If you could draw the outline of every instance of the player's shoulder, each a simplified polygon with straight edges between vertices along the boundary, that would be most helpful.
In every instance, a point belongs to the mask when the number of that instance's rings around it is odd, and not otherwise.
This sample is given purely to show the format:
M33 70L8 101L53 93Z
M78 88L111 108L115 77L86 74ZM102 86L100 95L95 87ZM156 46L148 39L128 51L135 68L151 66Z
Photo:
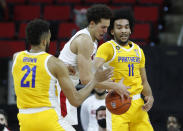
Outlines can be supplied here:
M23 52L25 51L18 51L20 52L15 52L13 55L13 61L14 61L18 54L22 53Z
M128 41L136 47L140 48L141 49L140 45L134 42L130 41Z
M48 60L48 64L55 65L64 65L63 61L59 59L52 55L51 55L49 59Z
M55 77L55 73L56 74L61 72L62 74L66 69L65 65L63 61L59 59L54 56L51 56L48 60L47 64L49 71L53 74L54 74Z
M137 43L130 41L131 45L132 43L134 47L139 49L143 51L142 49Z
M74 41L79 42L88 42L88 41L92 42L92 41L89 35L82 33L84 34L79 34L74 40Z
M77 46L83 48L81 47L88 48L86 47L90 48L93 44L92 45L93 42L90 37L89 35L85 34L80 34L75 38L74 39L72 42L73 44L74 42Z
M100 46L104 48L105 47L107 47L110 48L108 47L112 48L113 47L112 44L112 40L108 41L107 41L100 45Z

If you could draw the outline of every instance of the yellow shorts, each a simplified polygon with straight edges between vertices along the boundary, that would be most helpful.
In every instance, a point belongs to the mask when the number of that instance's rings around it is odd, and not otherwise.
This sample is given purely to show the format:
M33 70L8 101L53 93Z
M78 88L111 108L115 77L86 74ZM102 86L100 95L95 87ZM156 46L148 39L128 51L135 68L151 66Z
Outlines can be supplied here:
M55 110L53 109L49 109L47 110L35 113L29 114L25 114L19 113L18 116L19 123L20 127L20 131L65 131L65 130L61 125L59 121L59 118Z
M107 129L110 131L153 131L153 128L150 122L148 115L148 113L142 109L143 104L144 106L144 101L140 98L141 99L133 100L132 99L132 103L130 108L125 114L119 115L111 114L107 109Z

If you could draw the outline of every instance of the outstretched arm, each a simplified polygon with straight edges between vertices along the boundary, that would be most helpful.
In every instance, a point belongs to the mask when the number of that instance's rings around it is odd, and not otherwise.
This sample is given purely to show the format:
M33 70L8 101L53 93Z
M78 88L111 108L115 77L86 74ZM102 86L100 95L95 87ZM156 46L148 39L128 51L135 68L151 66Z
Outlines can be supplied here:
M77 91L69 77L69 74L67 69L62 61L54 57L51 57L48 61L48 68L51 73L57 78L60 85L64 93L68 99L71 104L75 106L79 106L89 95L97 83L105 80L110 78L112 74L112 69L107 69L104 71L100 69L95 73L95 77L85 86L86 87L82 89L78 91ZM83 57L83 62L85 61Z

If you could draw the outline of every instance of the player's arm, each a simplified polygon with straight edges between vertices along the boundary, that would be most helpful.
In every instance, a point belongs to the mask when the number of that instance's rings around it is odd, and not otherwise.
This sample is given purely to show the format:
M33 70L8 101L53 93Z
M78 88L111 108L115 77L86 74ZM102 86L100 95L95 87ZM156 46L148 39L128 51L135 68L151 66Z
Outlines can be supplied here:
M112 71L112 69L108 69L104 71L100 70L97 71L95 75L96 77L91 80L85 87L86 88L80 89L82 90L77 91L69 77L68 69L67 69L62 61L52 56L48 61L48 68L52 75L56 77L65 95L68 99L70 103L74 106L79 106L89 95L93 89L96 84L101 81L103 81L111 77ZM83 61L84 63L84 58Z
M113 55L113 48L111 44L104 43L103 45L102 45L98 48L96 56L94 60L94 65L95 69L97 69L102 66L107 62L112 59ZM111 89L114 90L123 98L123 94L124 95L128 97L129 96L129 92L127 91L127 87L123 84L123 80L118 83L112 82L111 80L107 80L107 81L99 83L100 84L97 84L96 88L101 88L111 90Z
M148 82L145 68L145 57L143 51L141 50L142 57L141 60L140 67L141 65L140 72L140 73L142 81L143 88L142 93L144 96L144 98L146 102L144 106L143 107L144 110L149 111L151 108L153 104L154 100L154 99L151 88Z
M93 51L93 44L91 40L88 35L83 34L79 36L74 40L74 41L77 46L77 63L79 72L79 76L82 84L86 85L92 78L93 77L92 68L92 64L91 55ZM82 61L83 56L86 60L86 63Z
M154 100L154 99L151 88L147 80L145 68L141 68L140 70L142 81L143 89L142 93L144 96L144 98L146 102L144 106L143 107L144 110L149 111L151 108L153 104Z
M93 68L93 71L97 69L105 63L105 60L102 58L98 58L94 60L94 64L92 64L91 57L91 55L93 51L93 43L92 45L90 38L86 35L82 35L80 36L74 40L77 45L77 49L78 49L77 53L78 53L77 59L78 63L78 68L79 70L81 83L85 85L93 78L93 74L92 70ZM96 88L111 89L118 89L117 87L117 83L111 82L104 82L101 86L101 83L97 84ZM87 61L85 64L82 60L83 56ZM118 91L119 93L123 93L119 90Z

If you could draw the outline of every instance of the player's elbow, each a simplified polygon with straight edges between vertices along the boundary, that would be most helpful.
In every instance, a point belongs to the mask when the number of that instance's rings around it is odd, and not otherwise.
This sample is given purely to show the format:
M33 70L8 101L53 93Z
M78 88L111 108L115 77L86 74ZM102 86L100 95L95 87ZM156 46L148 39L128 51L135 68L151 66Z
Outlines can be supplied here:
M90 78L86 78L88 77L84 78L80 78L81 84L84 85L88 84L90 82Z
M76 107L79 107L80 106L82 102L81 102L77 100L70 102L70 104Z
M80 80L82 85L85 85L89 83L89 81L87 80Z

